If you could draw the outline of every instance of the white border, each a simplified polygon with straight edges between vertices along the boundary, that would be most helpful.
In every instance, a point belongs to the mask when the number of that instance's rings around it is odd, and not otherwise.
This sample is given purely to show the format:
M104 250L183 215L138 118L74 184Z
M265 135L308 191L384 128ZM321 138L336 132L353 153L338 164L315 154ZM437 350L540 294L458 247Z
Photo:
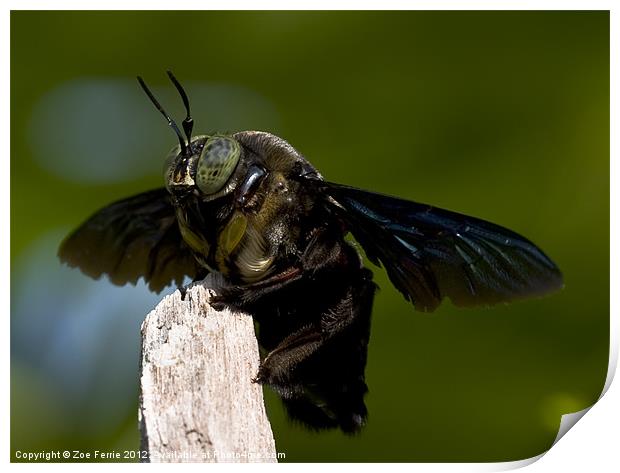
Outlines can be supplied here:
M609 373L602 398L579 423L579 427L572 429L546 455L518 462L487 464L386 464L391 469L409 471L412 467L419 471L494 471L524 467L544 457L529 468L534 471L582 471L587 468L596 471L611 471L620 467L620 457L617 452L618 427L613 421L619 418L620 388L611 384L617 363L618 347L618 302L620 257L613 242L618 233L618 219L611 214L611 343ZM435 10L611 10L611 184L619 182L617 137L620 133L617 117L618 95L613 87L618 81L619 36L615 10L611 1L472 1L409 1L383 0L380 4L366 0L360 1L319 0L312 2L274 0L260 2L229 0L225 3L195 0L178 0L174 2L159 0L140 1L116 0L83 2L66 0L54 3L53 9L70 10L112 9L123 10L146 9L160 10L249 9L255 10L296 9L310 10L333 9L350 9L383 10L398 9ZM8 324L10 310L9 295L9 264L10 174L9 170L10 142L9 130L10 118L10 94L9 75L4 75L3 83L2 141L5 145L3 181L0 209L7 225L1 234L0 259L2 266L3 315ZM10 419L9 402L10 331L6 328L2 332L4 362L2 368L5 389L2 393L5 412L4 419ZM10 15L7 9L0 23L3 38L1 52L2 63L9 69L10 47ZM16 10L35 10L52 8L49 1L7 1L9 8ZM5 420L0 431L3 458L6 463L10 457L9 424ZM81 468L85 465L49 464L45 468L60 469ZM611 209L618 209L618 193L611 185ZM315 464L286 464L276 468L317 468ZM11 464L12 468L39 468L34 464ZM376 468L378 464L357 464L355 468ZM573 422L576 416L564 416L563 425ZM275 468L271 465L253 465L252 468ZM239 468L239 465L217 465L221 468ZM93 465L88 468L109 468L110 465ZM187 465L187 468L205 468L205 465ZM133 465L123 464L119 468L133 468ZM154 465L149 468L162 468Z

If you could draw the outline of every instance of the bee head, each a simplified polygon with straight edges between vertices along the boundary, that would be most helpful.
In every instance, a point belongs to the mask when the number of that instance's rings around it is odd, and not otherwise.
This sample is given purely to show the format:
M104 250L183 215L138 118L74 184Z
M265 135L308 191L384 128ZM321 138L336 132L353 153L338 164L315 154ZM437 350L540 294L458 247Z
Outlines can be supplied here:
M203 135L195 137L187 148L189 152L184 155L179 145L175 146L169 153L164 164L164 174L166 187L172 193L196 189L205 197L220 195L233 184L231 179L240 160L242 151L240 143L231 136L221 135Z
M231 136L223 135L203 135L192 138L193 120L191 116L189 101L185 91L172 73L167 71L169 77L177 89L182 98L187 114L182 123L185 136L180 132L178 127L155 98L144 82L142 78L138 76L138 81L149 98L166 119L177 136L180 143L169 152L164 165L164 173L166 188L173 194L183 194L196 190L206 198L214 198L230 191L235 186L231 179L240 160L242 150L239 142Z

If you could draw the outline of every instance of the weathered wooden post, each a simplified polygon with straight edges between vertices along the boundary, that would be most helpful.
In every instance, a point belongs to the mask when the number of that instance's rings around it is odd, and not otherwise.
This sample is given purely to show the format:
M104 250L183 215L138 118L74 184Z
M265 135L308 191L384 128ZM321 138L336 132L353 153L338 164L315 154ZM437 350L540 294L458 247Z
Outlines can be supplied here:
M261 386L251 382L259 367L259 355L252 317L227 311L218 312L210 308L208 287L215 286L215 278L211 276L204 281L190 286L183 301L178 291L164 298L142 323L141 388L139 415L142 440L142 450L148 452L148 461L159 462L266 462L276 462L275 442L265 410Z

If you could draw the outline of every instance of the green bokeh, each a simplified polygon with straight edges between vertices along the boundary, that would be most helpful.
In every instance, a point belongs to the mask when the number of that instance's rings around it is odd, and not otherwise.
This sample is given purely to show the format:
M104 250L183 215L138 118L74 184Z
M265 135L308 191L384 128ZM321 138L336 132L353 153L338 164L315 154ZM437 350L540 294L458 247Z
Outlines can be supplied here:
M20 259L39 237L52 229L74 226L89 213L108 202L161 184L160 163L154 162L152 175L109 184L73 183L45 170L33 159L29 133L32 111L45 94L68 81L88 77L105 82L143 75L155 86L166 85L164 70L171 67L182 81L203 81L241 86L267 98L279 115L279 129L273 130L291 143L331 180L428 203L495 221L531 238L557 262L565 276L565 289L551 297L483 310L459 310L446 303L434 314L416 313L390 285L382 270L374 271L381 289L376 299L367 373L369 424L361 436L347 437L337 432L311 434L288 422L274 394L267 392L268 408L278 447L290 461L509 461L537 455L552 445L562 414L592 405L601 391L607 370L609 306L609 16L607 12L12 12L11 19L11 223L12 285ZM54 449L138 449L136 398L128 400L127 421L105 431L66 429L67 419L79 414L61 409L55 392L40 373L13 358L12 385L11 450ZM168 131L145 99L144 120L152 120L157 134ZM218 115L207 103L193 103L193 107ZM197 122L197 132L209 131L209 123ZM116 139L101 128L102 141ZM152 151L163 159L166 149Z

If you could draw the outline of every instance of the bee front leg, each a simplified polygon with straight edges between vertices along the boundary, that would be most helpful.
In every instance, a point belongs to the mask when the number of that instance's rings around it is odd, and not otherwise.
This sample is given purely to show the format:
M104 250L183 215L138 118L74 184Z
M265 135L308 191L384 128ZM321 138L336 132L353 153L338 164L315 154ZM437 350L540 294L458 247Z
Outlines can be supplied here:
M265 297L302 280L317 279L324 275L332 273L341 274L344 267L353 262L359 261L359 257L353 248L332 243L333 236L325 229L321 229L314 234L304 251L300 254L298 262L284 271L252 284L226 287L220 289L217 295L211 298L211 304L217 311L227 307L238 310L251 309L253 305Z
M302 270L298 268L291 268L280 273L258 282L246 285L235 285L221 288L217 290L217 294L210 297L210 304L215 310L219 311L228 308L235 310L242 310L246 309L266 295L271 294L294 282L302 278Z

